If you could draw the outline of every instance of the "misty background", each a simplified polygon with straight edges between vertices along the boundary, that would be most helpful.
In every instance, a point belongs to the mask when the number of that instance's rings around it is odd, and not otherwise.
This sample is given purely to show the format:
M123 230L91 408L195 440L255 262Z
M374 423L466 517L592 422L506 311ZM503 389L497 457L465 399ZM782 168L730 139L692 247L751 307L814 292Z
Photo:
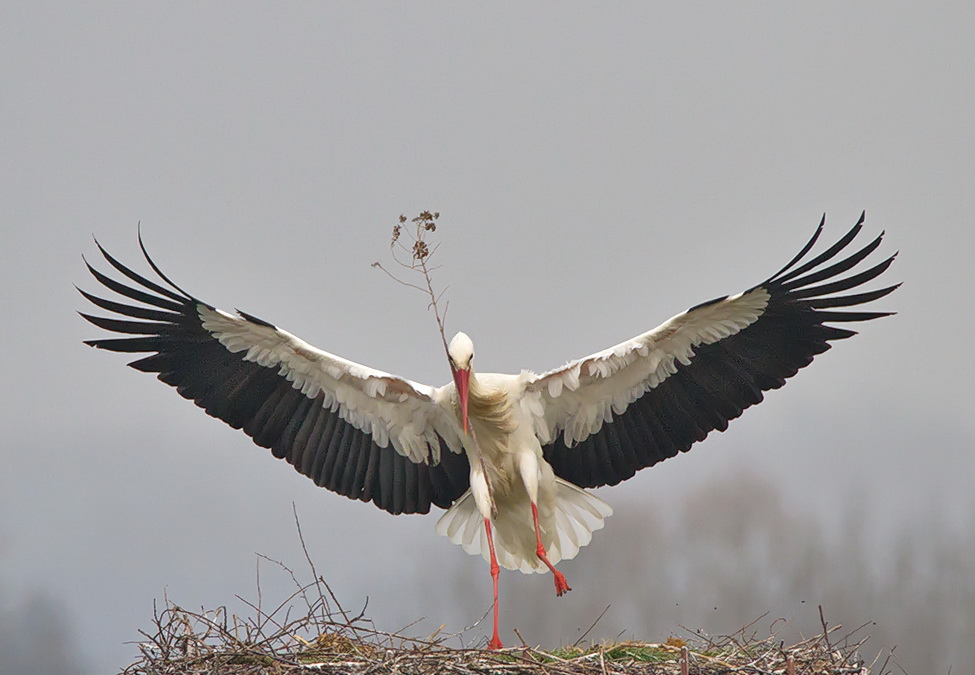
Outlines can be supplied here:
M758 629L783 616L790 631L817 632L821 604L829 621L853 628L871 620L872 649L890 648L911 674L975 671L975 505L970 343L975 149L975 8L969 3L496 3L474 6L449 3L5 3L0 4L0 311L0 674L115 672L133 660L157 598L207 609L255 595L256 552L301 567L292 502L318 569L350 608L365 602L380 629L393 630L425 616L416 633L469 626L491 605L488 566L434 534L435 515L397 517L324 491L151 378L125 367L125 356L93 351L80 342L99 333L74 313L89 308L71 286L96 289L79 256L99 257L90 235L140 271L137 223L154 258L174 281L213 305L252 312L333 353L434 386L447 381L448 368L423 296L394 284L369 264L386 256L390 229L401 212L441 211L438 283L449 286L448 330L465 330L476 340L480 371L546 370L641 333L693 304L759 283L793 257L827 211L826 241L835 241L867 209L865 238L888 231L881 253L901 252L885 279L905 285L878 305L899 315L867 324L722 433L615 488L598 491L617 511L578 558L560 565L575 590L556 600L550 576L501 575L502 639L552 646L574 641L611 605L588 639L621 637L660 641L687 628L728 634L768 612ZM287 598L292 581L264 567L261 582L264 598Z

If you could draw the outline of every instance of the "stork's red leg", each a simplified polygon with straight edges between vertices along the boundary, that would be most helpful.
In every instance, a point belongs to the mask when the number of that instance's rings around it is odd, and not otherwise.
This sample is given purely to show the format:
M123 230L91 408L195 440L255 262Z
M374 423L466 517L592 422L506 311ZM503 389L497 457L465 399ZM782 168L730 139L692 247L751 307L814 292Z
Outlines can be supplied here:
M535 502L531 502L531 506L537 543L536 552L538 558L553 572L557 596L561 596L565 593L572 590L569 586L565 577L561 572L557 571L547 558L547 554L542 542L538 516L538 511Z
M499 637L499 618L498 585L499 573L500 569L498 564L494 545L491 524L489 518L485 518L484 522L490 554L490 570L493 581L494 598L493 625L493 635L491 640L488 645L490 650L497 650L504 647Z

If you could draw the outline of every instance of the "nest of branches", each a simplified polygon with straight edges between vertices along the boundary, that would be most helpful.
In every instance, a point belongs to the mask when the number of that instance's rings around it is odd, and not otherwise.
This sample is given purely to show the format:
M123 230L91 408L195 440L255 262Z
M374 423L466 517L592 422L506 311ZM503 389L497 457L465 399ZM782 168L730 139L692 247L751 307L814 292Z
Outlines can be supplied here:
M194 612L168 602L154 613L153 629L141 632L146 640L139 645L142 657L123 671L124 675L238 675L264 673L282 674L316 672L371 675L452 673L456 675L504 674L571 675L643 674L648 675L715 675L733 673L760 675L881 675L886 668L876 671L864 663L858 652L866 638L855 640L849 634L837 640L841 626L832 627L813 637L788 646L773 635L762 639L744 631L732 636L712 638L696 635L686 640L671 637L664 643L623 642L576 646L550 651L525 646L493 651L481 648L448 646L459 634L421 638L380 631L360 614L352 616L338 605L326 583L320 578L295 593L310 602L304 616L292 617L293 608L282 605L267 613L253 605L254 615L246 618L230 614L224 609Z
M824 619L820 634L788 646L773 634L762 638L752 629L762 617L731 636L716 638L688 631L688 640L672 637L661 643L626 642L571 646L550 652L525 645L493 652L483 648L485 638L464 639L476 625L454 634L435 633L425 638L405 635L415 624L393 633L380 630L365 615L365 608L354 614L346 610L315 568L303 540L296 513L296 527L313 579L310 583L300 583L296 574L282 563L260 555L289 574L297 590L270 609L264 605L258 576L257 602L240 599L249 609L245 617L225 609L190 611L165 599L162 608L154 607L152 628L141 632L140 657L123 671L123 675L243 675L317 672L370 675L432 675L439 672L460 675L590 675L628 674L663 675L714 675L734 673L758 675L886 675L886 661L877 671L863 662L859 650L868 637L857 637L866 625L844 635L841 626L828 627Z

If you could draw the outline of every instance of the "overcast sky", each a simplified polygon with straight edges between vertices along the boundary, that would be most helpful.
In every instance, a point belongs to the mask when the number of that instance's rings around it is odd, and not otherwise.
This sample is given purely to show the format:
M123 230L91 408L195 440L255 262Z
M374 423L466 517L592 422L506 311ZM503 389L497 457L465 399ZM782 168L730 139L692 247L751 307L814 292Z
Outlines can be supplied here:
M433 532L435 517L397 517L325 492L145 374L125 368L125 356L93 351L80 342L100 333L74 313L88 308L71 284L95 290L79 256L98 257L91 234L124 261L138 265L137 222L155 259L178 284L212 304L254 312L328 351L429 384L447 382L448 368L422 296L394 284L369 264L387 254L389 231L400 212L441 211L439 283L450 285L448 327L474 337L481 371L545 370L641 333L693 304L758 283L792 258L827 211L826 239L839 238L866 208L866 236L887 230L883 253L901 252L887 278L905 286L879 304L900 314L867 325L722 434L602 495L618 509L639 509L643 496L686 493L738 466L771 478L801 508L834 525L842 523L841 501L857 492L881 536L909 517L970 522L975 467L971 353L975 162L973 5L969 3L484 3L5 3L0 8L0 220L3 231L0 421L0 604L40 591L61 602L90 663L105 672L131 661L134 641L164 592L186 606L219 605L254 587L255 551L299 564L291 511L296 502L310 550L338 593L353 606L369 595L378 617L436 616L439 610L408 590L422 564L456 558L483 567ZM472 607L487 609L490 586L485 567L483 587L471 588ZM582 556L606 556L598 536ZM537 592L548 601L551 580L538 578Z

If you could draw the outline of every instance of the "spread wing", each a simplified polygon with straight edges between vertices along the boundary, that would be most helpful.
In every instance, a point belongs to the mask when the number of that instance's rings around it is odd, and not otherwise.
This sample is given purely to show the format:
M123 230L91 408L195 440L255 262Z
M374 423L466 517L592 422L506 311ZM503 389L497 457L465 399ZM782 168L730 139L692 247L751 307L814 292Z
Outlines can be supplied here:
M239 429L320 486L354 499L370 502L391 513L427 513L432 504L445 509L469 487L469 467L456 421L436 400L433 388L354 363L316 348L272 324L240 311L235 316L194 298L172 283L149 258L140 236L140 246L151 268L169 288L147 279L123 265L97 245L108 263L131 282L127 284L101 273L86 262L89 270L100 283L131 302L112 301L80 290L84 297L112 316L81 315L96 326L125 336L85 341L90 346L117 352L149 354L129 363L135 369L152 373L210 414Z
M714 429L722 431L747 408L762 401L764 391L778 388L830 346L829 342L854 336L854 331L829 324L872 320L892 313L846 309L883 298L900 284L871 291L843 294L881 275L893 261L894 255L859 273L844 275L879 247L883 233L861 249L832 264L826 265L850 244L862 228L864 217L833 246L803 262L822 232L825 219L799 254L777 274L743 293L706 302L677 315L652 331L529 380L526 401L533 410L545 457L559 477L583 487L617 484L637 471L687 450Z

